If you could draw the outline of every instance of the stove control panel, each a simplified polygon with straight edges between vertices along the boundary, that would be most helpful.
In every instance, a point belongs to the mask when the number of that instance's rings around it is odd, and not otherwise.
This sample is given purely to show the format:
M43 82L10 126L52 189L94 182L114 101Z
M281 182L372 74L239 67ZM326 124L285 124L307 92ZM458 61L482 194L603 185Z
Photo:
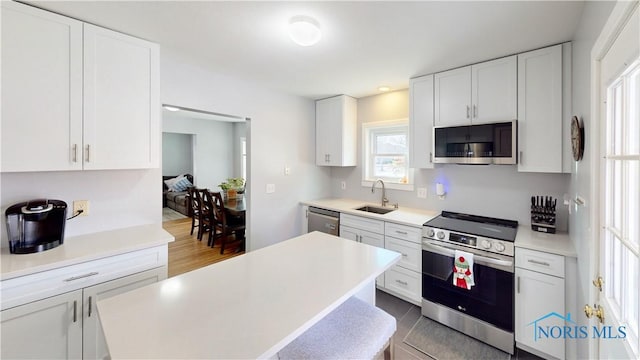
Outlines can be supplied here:
M461 233L424 226L423 229L423 238L448 242L462 245L490 252L502 254L510 256L514 256L514 243L506 241Z

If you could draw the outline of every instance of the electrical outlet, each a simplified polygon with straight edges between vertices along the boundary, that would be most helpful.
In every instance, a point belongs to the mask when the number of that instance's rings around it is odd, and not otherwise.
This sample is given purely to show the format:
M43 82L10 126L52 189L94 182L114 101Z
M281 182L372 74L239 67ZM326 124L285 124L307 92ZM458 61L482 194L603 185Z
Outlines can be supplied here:
M285 166L284 171L284 175L286 176L290 175L291 171L291 168L289 166Z
M341 188L342 190L346 190L346 181L341 181Z
M275 191L275 184L267 184L266 187L266 193L274 193Z
M78 216L88 216L89 214L89 201L87 200L76 200L74 201L73 202L73 212L72 216L78 214L79 210L82 210L82 213Z
M426 198L427 196L427 188L417 188L417 197L420 198Z

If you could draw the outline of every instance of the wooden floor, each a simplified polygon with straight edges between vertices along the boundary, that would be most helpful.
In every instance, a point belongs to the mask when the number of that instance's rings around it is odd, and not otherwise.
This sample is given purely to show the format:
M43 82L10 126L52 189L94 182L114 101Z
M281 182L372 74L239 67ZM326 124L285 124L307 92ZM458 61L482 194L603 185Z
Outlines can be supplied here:
M219 244L214 248L207 246L207 235L203 236L203 240L199 242L196 236L198 230L194 228L194 234L190 236L191 222L191 218L182 219L163 222L163 228L175 237L175 241L170 243L168 247L168 276L171 277L203 267L245 253L243 252L234 253L235 247L229 247L229 250L225 249L225 254L221 255Z

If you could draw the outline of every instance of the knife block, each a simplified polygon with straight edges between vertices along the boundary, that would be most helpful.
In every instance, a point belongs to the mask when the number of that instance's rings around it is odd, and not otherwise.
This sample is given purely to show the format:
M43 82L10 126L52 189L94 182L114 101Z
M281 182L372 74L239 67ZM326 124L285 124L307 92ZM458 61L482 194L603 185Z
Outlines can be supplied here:
M552 234L556 233L556 217L555 204L557 200L553 199L551 202L555 205L551 206L537 206L533 204L531 206L531 229L535 231Z

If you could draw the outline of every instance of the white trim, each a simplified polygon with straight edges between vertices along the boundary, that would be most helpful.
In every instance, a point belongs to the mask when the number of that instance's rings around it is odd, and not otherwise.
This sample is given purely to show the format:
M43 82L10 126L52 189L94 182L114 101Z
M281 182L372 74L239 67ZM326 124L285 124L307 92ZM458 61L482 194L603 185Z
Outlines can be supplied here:
M386 182L385 180L385 188L388 189L398 190L405 191L414 191L414 184L406 184L396 183ZM375 181L371 181L363 180L361 183L362 187L366 187L371 188L371 187L374 182Z
M408 118L401 118L399 119L362 123L362 130L361 134L362 138L361 161L362 165L361 178L361 183L363 187L370 186L373 184L373 180L368 179L367 172L370 166L368 161L370 144L370 134L378 128L388 128L399 127L406 128L407 142L407 151L406 155L407 163L407 183L405 184L391 181L384 178L386 188L396 190L413 191L414 171L410 166L411 162L410 153L411 144L410 131L410 122Z
M611 47L638 5L638 1L629 2L621 1L617 2L593 47L591 53L591 103L590 112L592 121L589 142L590 159L591 173L595 175L591 177L590 194L592 205L590 211L590 246L592 250L589 255L589 274L586 285L590 289L589 302L593 303L599 296L595 287L589 286L588 279L595 278L599 272L599 261L598 254L599 238L601 230L600 215L601 203L600 190L602 170L601 165L601 150L603 146L601 136L604 130L604 122L601 118L600 89L600 69L601 61ZM589 338L588 358L597 358L599 353L598 344L598 339Z

